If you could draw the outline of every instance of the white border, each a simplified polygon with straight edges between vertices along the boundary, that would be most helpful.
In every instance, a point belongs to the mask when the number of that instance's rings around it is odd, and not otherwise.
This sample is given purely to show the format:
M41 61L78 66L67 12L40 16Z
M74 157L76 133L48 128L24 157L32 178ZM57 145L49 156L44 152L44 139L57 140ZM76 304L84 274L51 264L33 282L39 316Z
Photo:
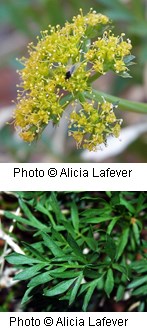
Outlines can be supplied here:
M147 179L146 175L147 169L147 164L143 163L133 163L129 164L125 163L81 163L83 164L75 163L5 163L0 165L0 191L77 191L109 191L107 190L116 191L147 191ZM105 177L99 175L104 173ZM124 171L124 176L122 176L122 171ZM85 176L87 172L89 176ZM40 177L38 176L40 171ZM15 178L14 175L14 170L15 172Z
M94 333L107 333L111 334L120 333L136 333L140 331L146 332L146 313L114 312L106 312L108 313L100 312L73 312L75 313L69 312L39 312L9 312L7 313L1 313L0 316L1 329L4 331L8 331L8 333L21 334L25 333L30 334L41 334L41 329L44 334L52 333L50 334L59 334L75 333L75 330L77 333L84 334L90 330Z

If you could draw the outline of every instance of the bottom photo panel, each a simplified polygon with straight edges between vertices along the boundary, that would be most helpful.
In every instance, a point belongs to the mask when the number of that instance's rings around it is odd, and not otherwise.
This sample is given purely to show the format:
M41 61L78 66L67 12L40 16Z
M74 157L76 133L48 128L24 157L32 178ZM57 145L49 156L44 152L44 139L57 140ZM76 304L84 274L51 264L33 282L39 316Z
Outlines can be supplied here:
M118 191L70 192L64 191L54 192L50 191L46 192L39 191L31 192L8 192L2 191L0 195L0 312L147 312L147 192Z

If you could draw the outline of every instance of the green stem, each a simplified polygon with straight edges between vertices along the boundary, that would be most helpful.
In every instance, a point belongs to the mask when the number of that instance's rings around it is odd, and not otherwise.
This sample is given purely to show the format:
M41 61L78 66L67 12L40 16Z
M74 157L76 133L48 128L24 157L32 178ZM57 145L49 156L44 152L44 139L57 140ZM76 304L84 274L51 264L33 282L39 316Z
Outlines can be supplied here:
M99 91L92 89L92 94L88 92L83 93L86 99L87 98L91 100L93 99L97 101L102 102L104 97L107 101L108 101L112 103L118 103L121 110L127 111L130 112L134 112L147 114L147 104L145 103L138 102L132 101L125 99L113 96L109 94ZM71 94L69 94L65 96L60 100L61 105L64 105L67 101L69 105L69 103L74 100L74 96Z
M60 104L62 107L65 103L69 104L74 98L70 92L69 94L68 94L64 96L60 99Z
M117 103L118 102L120 110L121 109L129 112L146 113L147 115L147 104L145 103L136 102L127 100L122 98L116 97L106 93L92 89L92 93L94 94L91 94L87 92L84 93L85 97L91 100L92 99L93 99L100 102L103 101L103 97L104 98L109 102L113 103Z
M95 74L89 77L88 82L89 83L91 83L98 79L101 75L100 73L95 73Z

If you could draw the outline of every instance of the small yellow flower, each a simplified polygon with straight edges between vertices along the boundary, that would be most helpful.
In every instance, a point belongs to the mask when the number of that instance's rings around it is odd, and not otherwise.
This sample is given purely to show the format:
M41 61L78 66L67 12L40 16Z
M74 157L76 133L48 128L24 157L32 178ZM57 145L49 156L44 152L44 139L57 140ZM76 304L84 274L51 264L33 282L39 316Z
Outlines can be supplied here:
M24 131L26 132L22 132L21 131L20 136L23 140L28 142L32 142L34 139L35 134L30 131Z

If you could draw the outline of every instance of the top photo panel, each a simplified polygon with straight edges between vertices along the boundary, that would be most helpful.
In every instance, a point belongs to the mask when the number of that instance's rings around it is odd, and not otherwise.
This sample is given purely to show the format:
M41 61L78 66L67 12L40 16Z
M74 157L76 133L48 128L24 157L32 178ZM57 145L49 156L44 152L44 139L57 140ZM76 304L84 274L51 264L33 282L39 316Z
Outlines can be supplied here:
M71 162L79 162L147 163L147 19L147 6L144 0L139 2L118 0L93 0L89 1L75 0L67 1L63 0L11 1L2 0L0 6L0 38L1 42L0 53L0 163L21 162L25 163L34 162L50 163Z

